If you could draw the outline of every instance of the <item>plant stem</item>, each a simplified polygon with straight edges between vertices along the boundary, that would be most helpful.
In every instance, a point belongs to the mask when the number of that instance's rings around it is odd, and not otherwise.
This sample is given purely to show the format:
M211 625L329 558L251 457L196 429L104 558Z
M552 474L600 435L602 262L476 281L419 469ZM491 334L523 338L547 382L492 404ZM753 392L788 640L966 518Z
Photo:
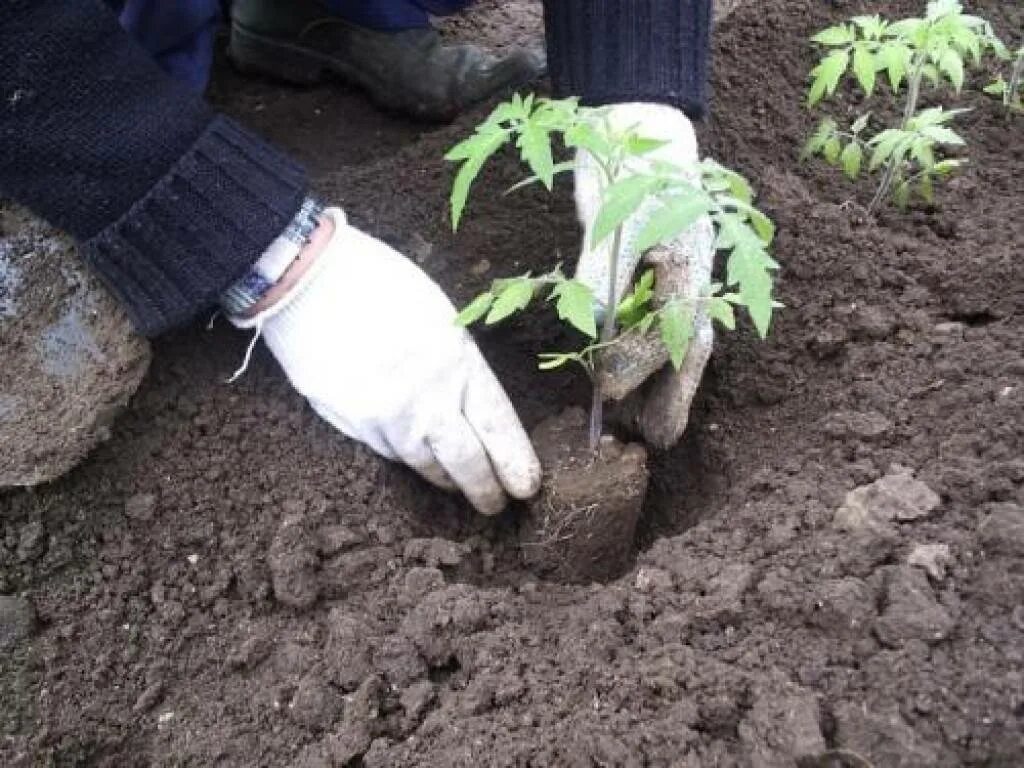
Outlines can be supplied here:
M599 339L602 344L608 344L613 338L615 333L617 298L617 280L618 266L622 236L622 224L614 231L609 260L609 284L604 316ZM600 380L595 367L595 375L592 381L593 387L590 420L589 443L592 451L597 451L603 428L603 393L600 386Z
M909 122L915 114L920 92L920 88L925 60L923 54L908 80L908 93L900 126L900 130L905 130ZM889 193L898 171L902 160L897 158L895 152L888 163L880 185L868 207L868 214L873 213Z

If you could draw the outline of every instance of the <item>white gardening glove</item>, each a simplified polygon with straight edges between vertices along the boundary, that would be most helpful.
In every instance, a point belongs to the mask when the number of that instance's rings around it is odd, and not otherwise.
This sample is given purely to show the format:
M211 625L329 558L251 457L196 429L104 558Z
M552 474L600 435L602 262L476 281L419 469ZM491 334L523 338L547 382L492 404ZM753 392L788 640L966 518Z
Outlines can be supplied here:
M656 358L656 363L638 376L623 376L617 397L621 397L650 375L649 383L630 397L623 411L648 442L659 447L668 447L677 441L686 427L690 405L710 355L713 339L711 320L703 309L695 311L693 337L680 371L662 363L668 354ZM642 257L654 266L658 280L655 288L669 286L696 308L696 300L709 286L714 254L714 232L710 218L701 219L679 237L647 254L638 254L631 246L645 223L650 207L643 208L627 220L623 228L622 249L616 277L616 304L627 293ZM624 103L608 107L608 119L615 130L634 129L640 136L669 142L645 157L693 168L699 160L695 133L689 119L679 110L668 106L644 103ZM597 249L590 248L591 232L601 204L600 191L601 179L592 157L583 149L576 156L575 191L577 210L585 236L575 276L593 290L604 311L609 290L611 238L606 238ZM636 355L638 365L648 364L654 355Z
M341 209L326 209L335 229L327 246L293 289L267 311L246 320L232 319L237 326L257 328L296 389L307 398L318 414L345 434L364 443L386 458L403 461L437 486L461 490L481 514L495 515L505 507L507 495L527 499L537 491L540 481L540 464L510 401L468 333L455 324L456 310L437 285L415 265L384 243L349 226Z

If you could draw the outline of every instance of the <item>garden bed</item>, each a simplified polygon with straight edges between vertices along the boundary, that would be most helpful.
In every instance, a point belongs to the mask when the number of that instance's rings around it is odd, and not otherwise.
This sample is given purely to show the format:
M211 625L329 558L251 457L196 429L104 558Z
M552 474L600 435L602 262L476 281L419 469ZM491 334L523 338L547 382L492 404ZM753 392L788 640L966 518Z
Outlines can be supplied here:
M869 180L853 185L819 162L800 166L796 155L814 120L802 107L811 33L858 8L909 16L920 3L789 0L737 9L716 35L713 113L700 129L701 149L752 179L777 226L778 294L784 305L767 343L749 333L721 334L682 444L649 457L650 484L630 573L608 585L572 586L540 579L521 560L518 507L492 521L337 435L294 394L265 349L237 385L223 385L248 340L220 323L211 333L202 324L155 341L152 370L109 441L67 478L39 489L0 495L0 593L28 599L0 606L28 638L0 634L0 764L65 766L707 766L1016 766L1024 755L1024 304L1024 129L992 99L964 96L973 111L958 120L971 165L938 190L936 205L867 219L859 206L872 195ZM481 115L433 132L380 115L343 88L297 92L221 71L213 95L227 110L302 155L326 199L342 203L355 223L399 246L463 303L494 277L570 261L579 245L570 189L563 183L554 197L524 190L513 206L498 193L521 176L514 158L487 171L461 233L449 234L444 211L451 171L439 158ZM559 329L532 316L477 335L529 429L569 406L587 405L588 384L572 371L539 374L534 355ZM971 3L1005 35L1020 35L1023 11L1013 2Z

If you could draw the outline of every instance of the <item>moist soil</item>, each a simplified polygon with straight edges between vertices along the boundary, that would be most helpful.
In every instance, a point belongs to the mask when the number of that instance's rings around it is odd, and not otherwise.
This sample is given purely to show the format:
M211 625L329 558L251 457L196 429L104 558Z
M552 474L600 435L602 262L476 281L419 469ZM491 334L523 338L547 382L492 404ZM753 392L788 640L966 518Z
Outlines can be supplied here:
M108 441L69 476L44 487L0 496L0 593L17 599L0 661L0 764L72 766L921 766L1019 766L1024 755L1024 325L1020 255L1024 240L1024 130L987 97L964 95L968 169L941 187L935 205L865 217L871 183L851 184L820 164L798 164L798 148L814 121L801 106L812 32L851 12L917 13L918 2L841 3L782 0L740 7L716 32L713 112L700 128L702 150L753 178L778 225L779 297L785 305L767 342L757 342L748 326L720 336L681 445L649 456L650 484L629 573L612 583L577 586L542 580L522 564L518 535L521 507L490 520L333 432L293 392L264 349L238 384L224 385L249 340L220 323L208 332L202 323L155 341L153 368ZM459 236L448 234L443 208L451 172L439 157L482 113L436 131L378 114L355 93L336 86L297 91L220 70L212 96L224 109L302 156L324 196L345 206L354 222L403 249L461 302L495 277L570 260L579 245L569 188L500 196L521 171L507 158L486 175ZM536 372L534 353L571 343L552 322L531 317L478 337L528 427L588 399L587 383L571 372ZM910 473L939 495L939 504L909 518L851 530L832 521L852 488ZM1021 5L989 0L970 4L1019 43ZM843 93L835 107L845 117L858 111L857 96ZM385 286L357 286L380 292L382 312L392 311Z
M520 523L520 538L524 563L541 577L567 583L603 582L620 576L630 567L634 538L649 480L646 449L638 443L623 444L611 435L603 435L595 451L590 447L588 414L580 408L571 408L540 423L531 434L531 439L545 472L539 495L528 503Z

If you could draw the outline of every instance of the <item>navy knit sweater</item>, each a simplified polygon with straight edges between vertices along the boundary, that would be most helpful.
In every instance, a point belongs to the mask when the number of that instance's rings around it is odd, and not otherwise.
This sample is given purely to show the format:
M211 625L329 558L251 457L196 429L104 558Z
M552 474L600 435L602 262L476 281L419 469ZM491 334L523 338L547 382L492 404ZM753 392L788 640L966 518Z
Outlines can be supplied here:
M0 195L20 202L77 239L88 262L123 303L140 332L151 335L183 322L214 303L221 292L251 265L292 218L308 191L305 171L290 158L221 115L163 73L120 27L101 0L3 0L0 4ZM546 0L545 11L550 69L557 93L579 95L589 104L650 100L675 105L697 118L704 110L711 0Z

